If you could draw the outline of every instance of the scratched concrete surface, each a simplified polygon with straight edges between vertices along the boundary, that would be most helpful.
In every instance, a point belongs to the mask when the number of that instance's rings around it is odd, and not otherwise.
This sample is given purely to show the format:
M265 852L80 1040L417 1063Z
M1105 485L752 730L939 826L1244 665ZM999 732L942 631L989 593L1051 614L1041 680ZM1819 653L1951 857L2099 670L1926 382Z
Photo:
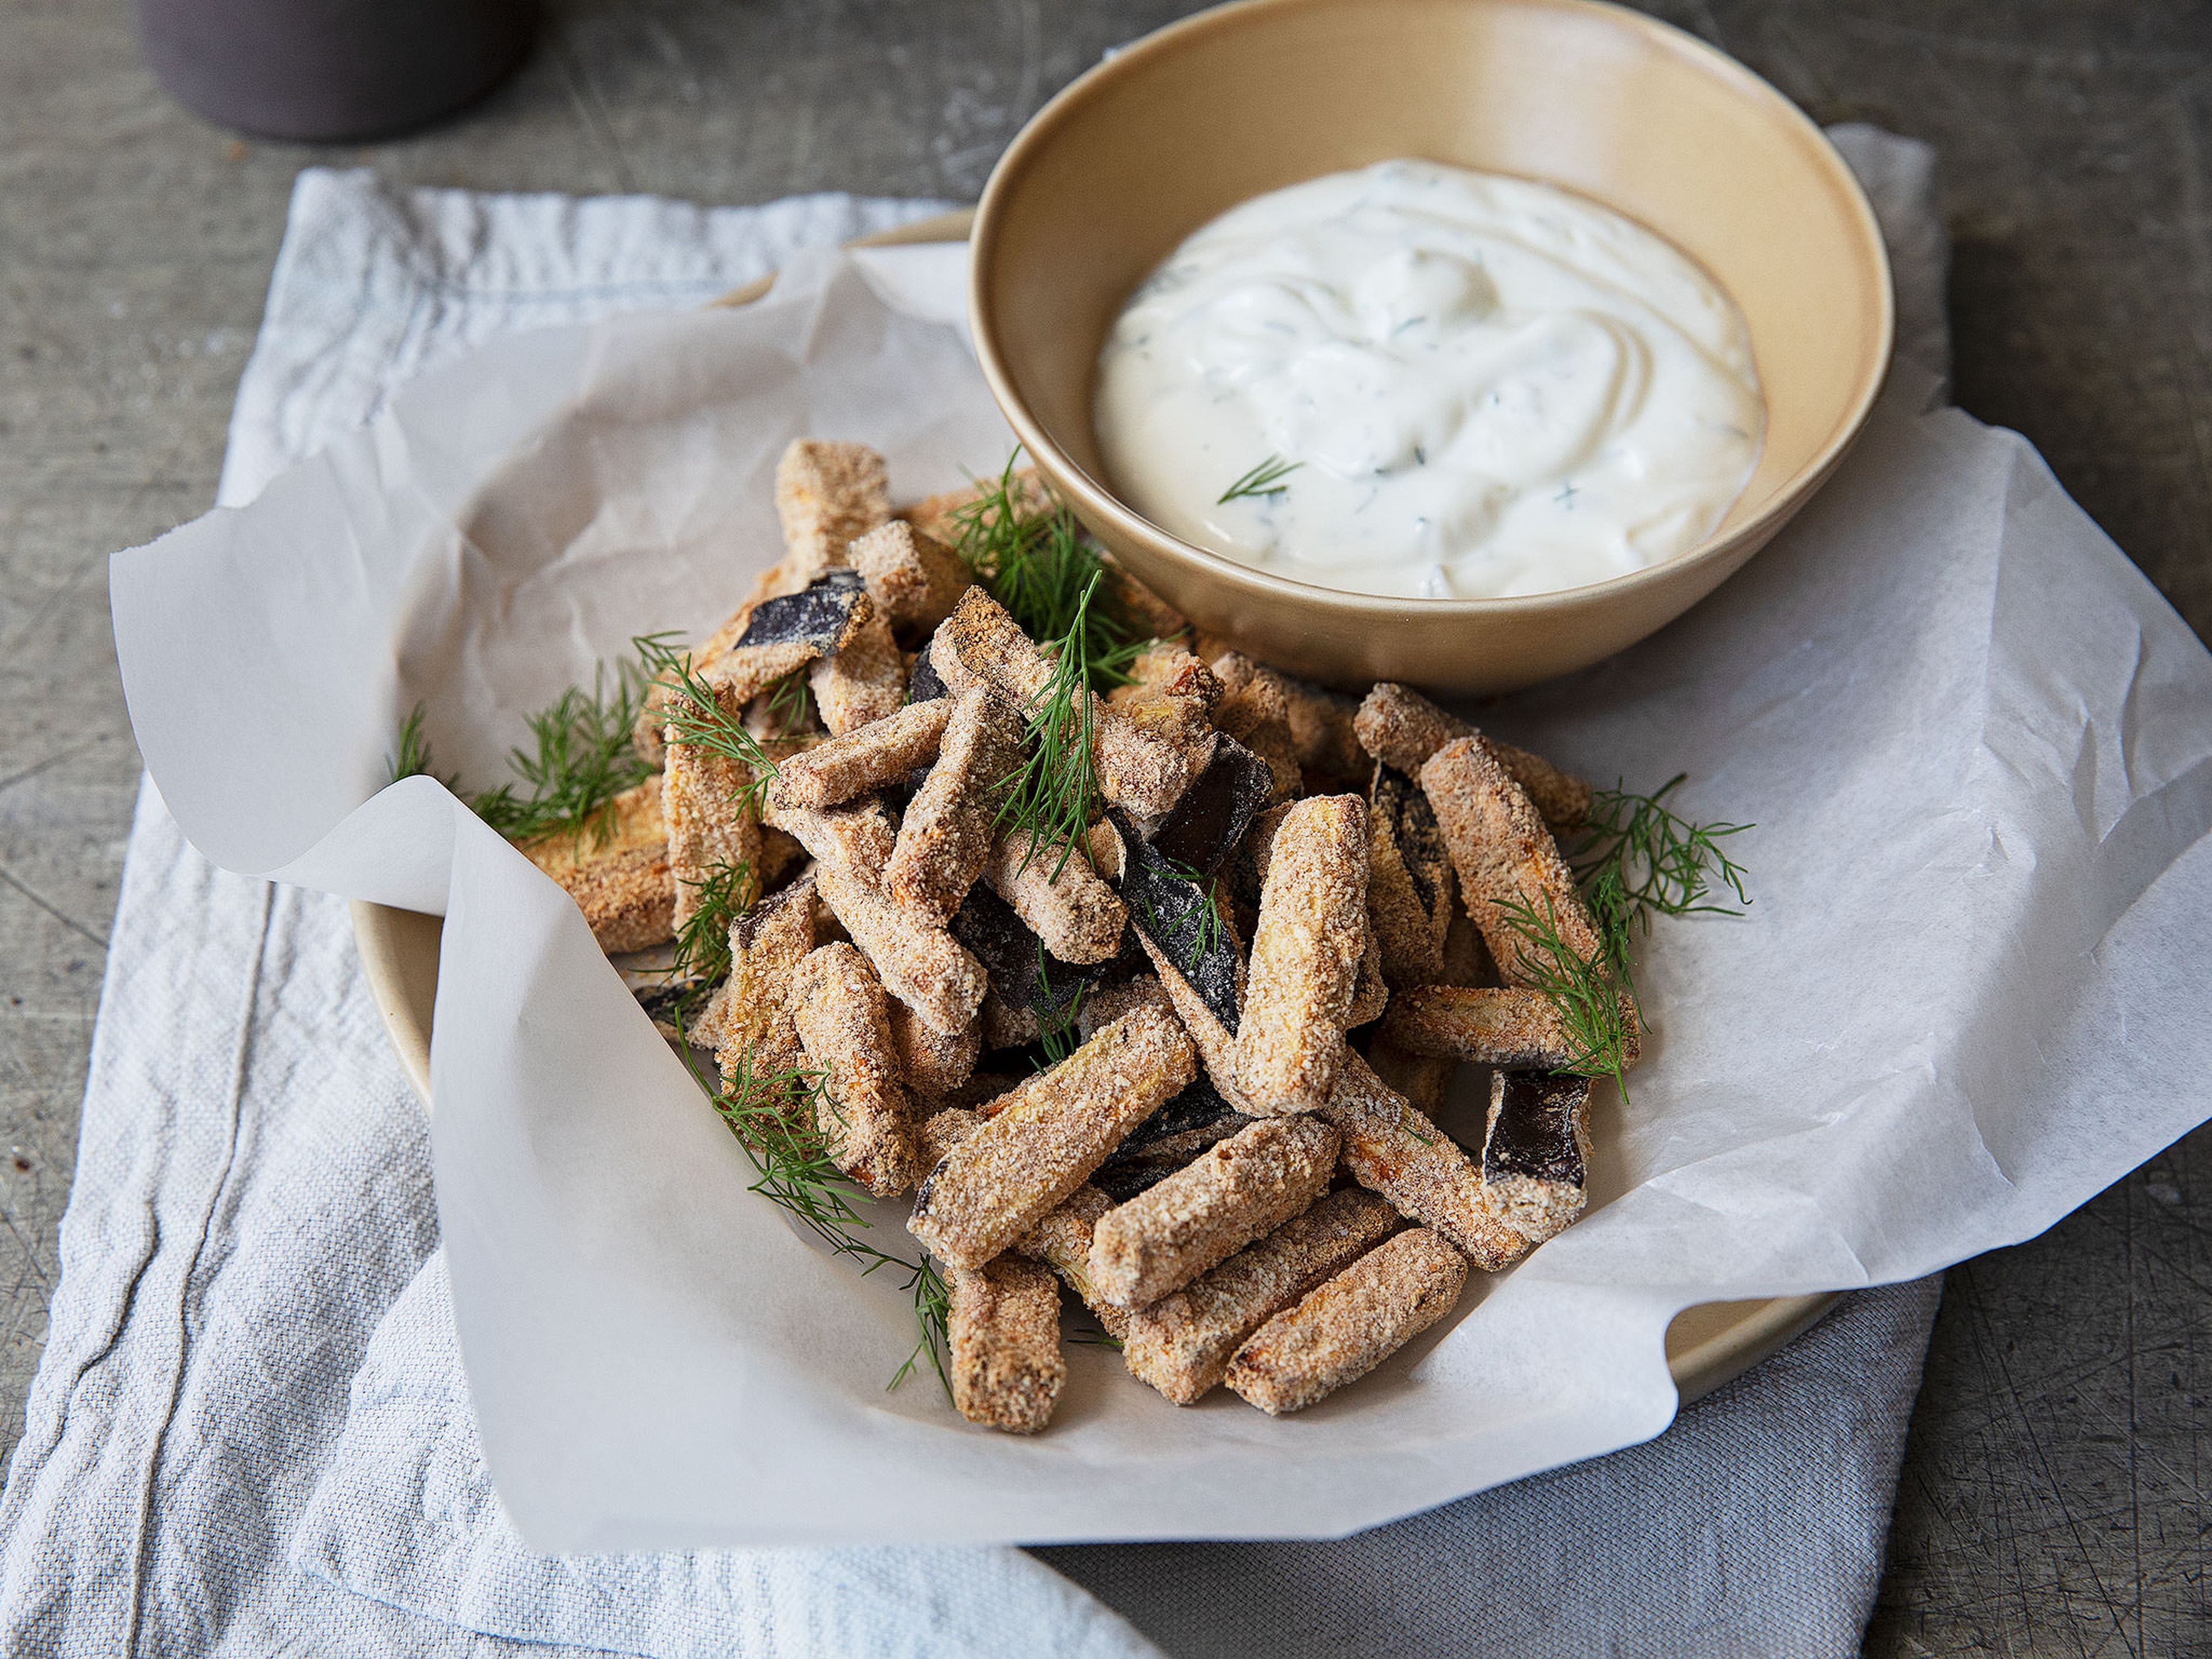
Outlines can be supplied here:
M452 125L406 142L332 151L238 142L164 101L140 63L124 7L88 0L17 0L0 12L0 693L12 715L0 726L0 1446L13 1443L42 1338L106 932L137 774L106 628L103 559L210 504L234 385L252 338L294 172L307 161L362 163L401 180L495 188L653 191L706 202L747 202L817 187L971 198L1024 116L1105 48L1187 8L1071 1L556 0L544 42L517 80ZM1667 2L1656 9L1741 57L1822 119L1864 118L1937 143L1945 158L1960 401L1984 418L2020 428L2201 633L2212 627L2212 13L2185 0L1870 0L1860 4ZM2212 1650L2202 1505L2212 1287L2212 1137L2199 1132L2035 1243L1976 1261L1952 1275L1913 1428L1872 1654L2166 1655Z

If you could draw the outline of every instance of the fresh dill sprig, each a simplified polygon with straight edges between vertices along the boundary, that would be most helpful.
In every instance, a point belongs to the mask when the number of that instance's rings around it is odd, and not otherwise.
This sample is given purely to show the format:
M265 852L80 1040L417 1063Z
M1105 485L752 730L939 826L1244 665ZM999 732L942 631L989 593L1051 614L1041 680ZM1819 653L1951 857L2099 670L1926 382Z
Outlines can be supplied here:
M1102 555L1065 504L1048 499L1040 506L1025 489L1017 471L1021 453L1018 447L994 481L980 485L976 499L953 511L957 546L982 585L1033 640L1042 642L1062 640L1079 631L1086 677L1093 690L1103 693L1127 680L1126 668L1144 644L1096 590L1105 567Z
M428 742L422 728L427 714L424 703L418 700L401 725L395 751L387 757L387 786L409 776L429 775L457 793L457 776L437 775Z
M1194 884L1200 890L1198 897L1176 909L1173 915L1163 917L1151 902L1149 895L1141 890L1134 896L1147 932L1165 950L1173 933L1195 920L1196 928L1182 971L1195 975L1200 963L1217 949L1222 936L1218 877L1205 878L1194 867L1164 855L1158 855L1170 874Z
M810 695L808 672L802 668L773 683L766 692L765 714L769 730L778 733L799 729L805 720Z
M1091 988L1087 981L1079 981L1066 1009L1053 1009L1054 1000L1045 948L1042 940L1037 945L1036 1000L1044 1006L1033 1007L1040 1024L1039 1041L1045 1052L1048 1066L1056 1066L1067 1058L1080 1043L1079 1021L1082 1006Z
M1610 935L1593 958L1584 958L1561 938L1556 909L1548 893L1540 913L1523 896L1497 902L1496 911L1519 942L1518 982L1546 994L1557 1012L1572 1053L1567 1064L1554 1069L1591 1078L1611 1077L1627 1099L1625 1079L1633 990L1624 950L1616 951Z
M729 935L732 923L755 902L758 887L750 862L741 860L733 864L718 860L698 881L685 880L697 893L696 907L675 936L671 977L698 981L703 988L727 977L732 966Z
M529 791L524 795L511 782L475 795L468 804L489 826L510 840L526 840L565 830L603 845L615 832L614 798L652 776L653 769L635 750L631 733L645 690L645 678L632 663L617 665L611 688L604 663L596 668L591 690L572 686L553 706L529 719L534 749L510 750L509 765Z
M776 1204L835 1254L859 1263L862 1278L885 1268L901 1279L911 1300L919 1335L914 1349L894 1374L886 1389L899 1387L926 1355L949 1396L949 1297L943 1276L926 1257L916 1261L881 1250L858 1236L872 1225L853 1206L865 1194L836 1165L815 1111L823 1085L823 1073L800 1067L755 1074L749 1056L741 1058L735 1074L720 1089L709 1085L688 1052L685 1059L757 1173L749 1189Z
M1746 871L1729 858L1721 842L1754 826L1731 823L1698 823L1680 817L1665 805L1666 798L1686 780L1680 773L1650 795L1636 794L1620 788L1595 792L1591 811L1572 860L1584 896L1610 951L1625 960L1628 934L1637 927L1648 933L1652 913L1738 915L1751 902L1745 885ZM1720 888L1733 895L1734 903L1722 901Z
M1242 476L1218 498L1217 504L1225 504L1239 499L1259 499L1285 493L1289 487L1282 480L1303 466L1304 463L1286 463L1278 455L1271 454Z
M636 637L632 642L649 676L669 688L665 724L673 739L731 761L747 772L750 781L738 790L733 799L741 810L757 811L759 797L779 769L758 740L744 726L741 714L725 707L715 692L693 668L689 653L672 643L672 635L659 634Z
M1079 846L1083 844L1100 798L1092 753L1097 734L1097 702L1090 686L1085 626L1087 609L1100 578L1094 574L1065 635L1044 647L1054 656L1054 671L1026 706L1027 752L1021 765L1000 782L1006 791L994 827L1031 836L1024 867L1044 848L1056 844L1061 850L1053 874L1057 878Z

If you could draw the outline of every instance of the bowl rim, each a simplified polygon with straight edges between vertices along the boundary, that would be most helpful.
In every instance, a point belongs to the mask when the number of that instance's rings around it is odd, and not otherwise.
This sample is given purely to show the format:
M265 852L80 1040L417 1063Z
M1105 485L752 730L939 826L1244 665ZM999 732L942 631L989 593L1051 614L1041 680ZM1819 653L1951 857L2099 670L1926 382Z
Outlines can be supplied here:
M1601 601L1667 581L1773 535L1831 476L1860 436L1887 380L1895 349L1896 301L1886 242L1864 188L1820 126L1776 87L1738 60L1686 30L1607 0L1455 0L1468 7L1497 3L1584 14L1684 52L1792 125L1812 141L1811 153L1840 190L1863 243L1872 252L1876 305L1874 368L1862 380L1829 440L1751 516L1666 559L1601 581L1530 594L1470 598L1370 594L1324 586L1251 566L1179 538L1135 511L1096 480L1045 433L1016 389L985 299L1007 202L1039 154L1077 108L1100 91L1202 35L1248 25L1255 14L1339 6L1344 0L1230 0L1151 33L1115 52L1064 87L1024 125L994 165L979 201L970 236L967 307L975 350L994 397L1024 450L1092 524L1101 521L1168 559L1193 562L1215 578L1254 595L1334 607L1379 618L1513 617Z

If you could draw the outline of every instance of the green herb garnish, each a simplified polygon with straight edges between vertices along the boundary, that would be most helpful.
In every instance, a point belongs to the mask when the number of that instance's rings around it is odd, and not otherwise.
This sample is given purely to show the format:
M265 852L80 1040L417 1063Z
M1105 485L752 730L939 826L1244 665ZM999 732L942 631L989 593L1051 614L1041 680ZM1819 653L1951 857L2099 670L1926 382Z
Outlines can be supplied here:
M708 1083L687 1053L687 1061L757 1171L750 1189L775 1203L836 1254L860 1263L862 1278L887 1268L902 1278L902 1287L911 1298L918 1334L916 1344L886 1387L896 1389L926 1356L951 1398L948 1364L949 1294L940 1272L926 1258L915 1261L882 1251L858 1236L872 1225L853 1206L863 1191L836 1165L815 1115L824 1079L820 1073L799 1067L755 1075L743 1056L734 1076L719 1090Z
M1091 987L1087 981L1079 981L1065 1008L1057 1008L1051 983L1045 946L1040 939L1037 948L1036 983L1032 1006L1040 1024L1039 1042L1046 1054L1047 1065L1037 1067L1042 1071L1065 1060L1080 1045L1079 1013Z
M1055 879L1082 844L1100 799L1092 752L1097 733L1097 702L1092 690L1085 624L1089 606L1101 576L1095 573L1078 602L1065 635L1043 647L1054 658L1053 672L1026 708L1028 752L1021 766L1000 782L1006 791L994 827L1030 835L1024 869L1044 848L1057 844L1061 850L1053 872Z
M695 908L675 937L671 976L679 980L696 980L703 989L727 977L732 967L729 936L732 925L756 901L757 886L750 864L742 860L734 864L718 860L700 880L685 882L698 894Z
M957 531L956 546L985 588L1033 640L1043 644L1079 635L1085 676L1092 690L1103 693L1127 680L1127 666L1141 647L1132 629L1095 591L1105 569L1103 557L1070 509L1054 501L1039 508L1032 504L1016 472L1021 453L1017 448L995 481L980 486L981 495L951 514Z
M1633 794L1620 789L1598 791L1572 860L1583 895L1610 951L1625 961L1628 934L1636 927L1648 933L1652 913L1739 915L1751 901L1744 885L1746 872L1718 843L1754 826L1732 823L1696 823L1674 814L1663 802L1686 778L1680 773L1651 795ZM1733 894L1735 903L1717 902L1716 884Z
M422 729L427 712L423 702L417 701L401 725L395 752L387 757L386 786L415 775L431 776L457 793L457 777L436 774L429 744Z
M1551 896L1546 893L1540 914L1525 897L1498 902L1495 909L1520 944L1517 982L1546 994L1556 1009L1572 1054L1567 1064L1554 1069L1591 1078L1611 1077L1627 1099L1625 1079L1631 1017L1623 1000L1634 997L1625 951L1614 952L1609 936L1594 957L1585 959L1562 939Z
M1278 455L1272 454L1241 477L1218 498L1217 504L1226 504L1236 500L1264 498L1285 493L1289 487L1281 481L1302 467L1304 463L1286 463Z
M472 797L468 804L490 827L511 840L526 840L560 831L592 836L594 845L603 845L615 832L614 798L652 776L653 769L635 752L631 734L645 690L645 676L631 663L618 665L610 688L604 664L596 669L591 690L573 686L550 708L529 719L535 750L511 750L508 764L529 790L525 795L509 783Z
M692 666L689 652L671 643L673 635L660 634L637 637L632 641L648 674L670 690L665 724L672 739L731 761L747 771L750 781L736 791L733 799L741 809L757 811L759 797L779 768L743 723L741 713L730 710Z

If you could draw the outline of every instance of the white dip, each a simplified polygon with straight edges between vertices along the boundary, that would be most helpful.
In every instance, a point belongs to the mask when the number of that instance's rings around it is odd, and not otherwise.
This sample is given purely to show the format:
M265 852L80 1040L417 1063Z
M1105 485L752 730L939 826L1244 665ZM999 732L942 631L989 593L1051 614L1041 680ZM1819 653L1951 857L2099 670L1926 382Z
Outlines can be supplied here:
M1746 325L1730 299L1698 266L1650 231L1583 198L1539 184L1408 159L1316 179L1249 200L1193 234L1133 295L1109 335L1100 362L1094 415L1107 469L1125 501L1182 539L1288 577L1356 592L1443 598L1527 594L1589 585L1688 550L1716 526L1751 477L1765 421ZM1218 499L1269 462L1242 496Z

